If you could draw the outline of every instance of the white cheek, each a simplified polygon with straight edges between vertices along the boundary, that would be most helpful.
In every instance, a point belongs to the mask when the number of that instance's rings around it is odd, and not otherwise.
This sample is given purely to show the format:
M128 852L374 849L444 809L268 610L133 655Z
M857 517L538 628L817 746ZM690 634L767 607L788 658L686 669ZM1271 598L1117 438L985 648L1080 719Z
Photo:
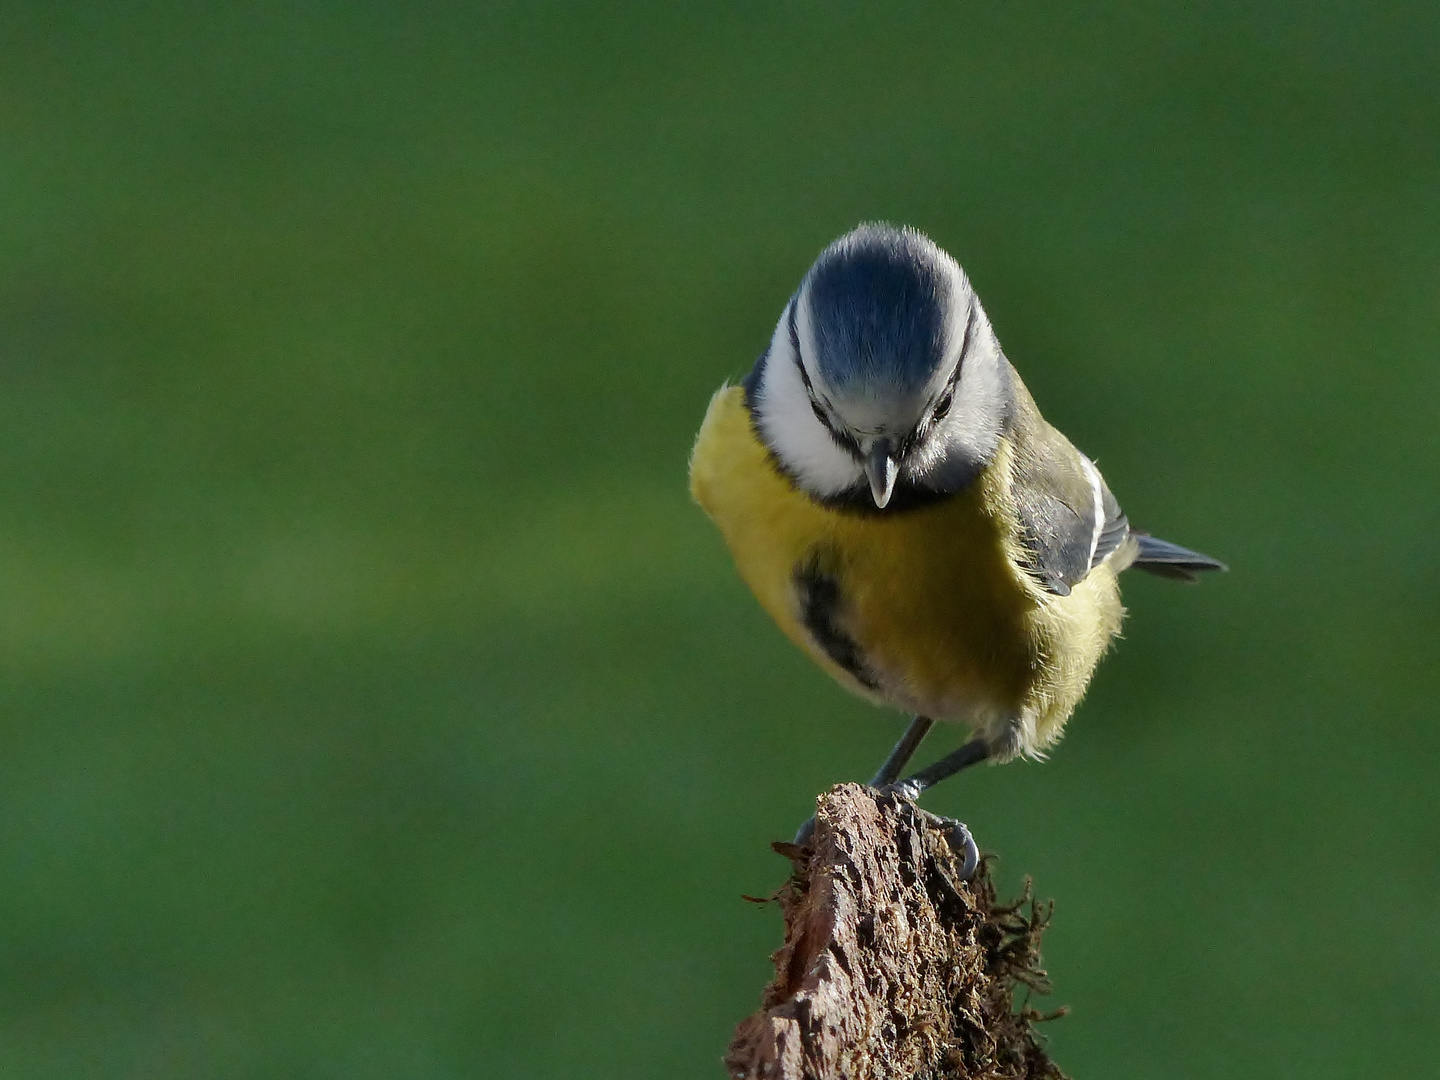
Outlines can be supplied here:
M991 327L982 310L977 310L976 322L955 390L953 406L912 461L910 474L914 479L945 484L947 475L958 468L961 475L969 474L974 466L985 461L1000 437L1009 385L1004 370L1005 361Z
M813 413L808 392L801 377L789 336L787 317L782 317L774 335L762 378L759 399L758 427L765 441L784 467L805 490L822 497L836 495L858 484L864 474L856 461L836 444L828 430Z
M955 404L949 417L946 431L950 441L977 447L991 446L998 437L1003 420L1007 386L1003 368L1004 363L999 344L983 311L977 311L977 322L972 333L972 340L956 387Z

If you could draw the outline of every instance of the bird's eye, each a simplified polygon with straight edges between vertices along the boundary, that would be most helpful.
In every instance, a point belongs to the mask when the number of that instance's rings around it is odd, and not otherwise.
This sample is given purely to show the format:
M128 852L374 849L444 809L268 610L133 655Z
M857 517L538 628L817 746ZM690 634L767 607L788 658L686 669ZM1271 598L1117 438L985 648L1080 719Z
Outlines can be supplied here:
M946 390L936 404L933 413L933 419L936 421L943 419L948 413L953 403L954 392L953 387L945 389Z

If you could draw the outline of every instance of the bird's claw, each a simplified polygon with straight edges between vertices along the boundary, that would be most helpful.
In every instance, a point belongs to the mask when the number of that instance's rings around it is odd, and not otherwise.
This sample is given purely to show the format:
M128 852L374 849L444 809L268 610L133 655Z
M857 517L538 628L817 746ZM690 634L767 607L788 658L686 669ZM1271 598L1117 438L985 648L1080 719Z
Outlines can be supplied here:
M816 819L813 815L803 823L797 832L792 842L796 847L804 847L808 846L813 838L816 827Z
M961 879L969 881L979 866L980 856L978 848L967 826L959 820L938 815L917 806L918 813L932 826L945 833L953 851L961 857ZM911 780L903 780L883 786L879 789L882 793L895 795L913 803L925 788Z
M965 823L949 818L932 815L935 824L946 831L947 838L952 850L961 857L960 880L969 881L974 875L979 866L980 854L978 847Z
M967 881L973 877L980 863L980 852L967 825L959 820L935 814L917 806L916 810L928 824L944 833L951 848L961 859L960 878ZM882 793L893 794L913 803L919 792L914 785L902 781L879 788ZM816 827L816 818L812 816L801 825L792 842L796 847L807 847L813 839Z
M904 800L912 802L916 801L924 789L912 779L899 781L886 785L879 789L882 793L893 794Z

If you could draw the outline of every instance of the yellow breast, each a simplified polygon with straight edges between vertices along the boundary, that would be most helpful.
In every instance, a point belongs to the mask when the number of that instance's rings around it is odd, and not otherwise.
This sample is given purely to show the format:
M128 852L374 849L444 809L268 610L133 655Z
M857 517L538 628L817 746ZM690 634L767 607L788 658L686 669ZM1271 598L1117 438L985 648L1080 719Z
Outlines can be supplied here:
M699 434L691 461L691 492L724 534L742 577L781 629L841 683L870 699L937 718L966 720L981 730L1020 725L1016 749L1035 752L1053 740L1084 689L1096 661L1119 626L1121 612L1113 573L1100 566L1066 598L1046 595L1016 565L1015 531L1008 498L1009 447L967 491L928 507L895 513L865 514L826 507L796 488L778 469L754 431L741 387L726 387L715 395ZM805 596L796 579L818 575L835 584L837 628L856 645L864 670L842 665L806 625Z

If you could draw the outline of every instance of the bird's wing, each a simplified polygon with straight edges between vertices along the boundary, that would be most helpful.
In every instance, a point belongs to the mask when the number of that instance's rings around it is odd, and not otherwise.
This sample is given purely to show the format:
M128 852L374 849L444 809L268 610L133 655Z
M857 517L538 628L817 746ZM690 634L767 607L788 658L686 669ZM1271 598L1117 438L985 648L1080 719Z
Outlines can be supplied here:
M1197 581L1200 573L1211 571L1224 571L1229 568L1223 563L1209 556L1136 530L1137 554L1133 565L1137 568L1159 576L1190 582Z
M1012 489L1026 571L1047 590L1062 597L1129 538L1130 530L1127 518L1094 463L1040 417L1026 393L1019 406L1009 437L1015 450Z

